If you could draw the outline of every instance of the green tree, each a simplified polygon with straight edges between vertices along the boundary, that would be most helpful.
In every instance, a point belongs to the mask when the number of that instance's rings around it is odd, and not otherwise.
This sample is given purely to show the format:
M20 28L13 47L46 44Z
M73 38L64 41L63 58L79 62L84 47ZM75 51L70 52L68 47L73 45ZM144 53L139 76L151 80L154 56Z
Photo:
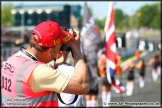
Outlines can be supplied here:
M116 29L117 28L121 27L121 24L120 24L122 21L122 19L123 21L125 17L126 19L126 14L125 16L121 9L115 9L114 15L115 21L114 20L115 24Z
M129 27L131 28L135 28L136 22L136 17L137 19L136 15L133 15L129 17Z
M152 21L150 24L151 27L154 28L158 29L162 27L160 26L161 24L161 6L159 2L159 4L155 4L155 5L157 12Z
M150 28L155 28L159 29L161 28L160 26L161 22L160 18L161 20L161 7L160 3L155 3L157 4L145 5L138 10L131 16L124 15L120 9L116 9L115 12L115 25L116 29L121 28L119 29L124 28L125 28L125 27L130 29L133 28L140 27L144 27L146 26ZM140 12L140 16L139 14Z
M127 26L128 26L128 16L127 15L123 15L125 14L121 11L123 10L117 9L115 9L114 12L114 16L115 20L114 18L115 27L117 28L121 28L124 26L122 25ZM96 23L99 27L102 34L104 32L104 28L106 20L107 15L106 17L105 15L105 18L104 18L100 20L99 19L95 19Z
M146 5L140 8L137 12L141 12L141 17L140 15L139 22L140 22L139 25L141 27L145 27L146 26L150 28L152 27L153 28L160 28L161 21L160 18L161 10L160 3L155 3L157 4L147 5Z
M127 30L135 28L138 26L138 28L148 26L148 27L160 29L161 27L160 28L161 20L161 7L160 3L155 3L157 4L145 5L138 10L131 16L126 15L123 13L121 9L115 9L114 12L115 23L115 27L117 31L119 30L123 30L123 28L126 28ZM106 15L104 18L100 20L95 18L95 21L99 28L101 33L105 32L104 31L104 28L106 20L106 16L107 17ZM138 18L137 14L139 11L141 14ZM90 11L93 12L91 8L90 7ZM92 15L93 17L93 14Z
M13 26L14 18L14 17L11 13L11 9L13 9L13 5L9 3L10 4L5 4L2 6L1 13L1 25L2 27L6 27Z

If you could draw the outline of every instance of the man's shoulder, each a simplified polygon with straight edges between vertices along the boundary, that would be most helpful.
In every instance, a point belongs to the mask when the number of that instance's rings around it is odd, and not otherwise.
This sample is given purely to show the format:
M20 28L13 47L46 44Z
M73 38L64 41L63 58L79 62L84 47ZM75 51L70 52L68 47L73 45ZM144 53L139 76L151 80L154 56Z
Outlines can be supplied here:
M46 72L51 73L52 71L52 74L55 70L56 72L56 70L47 65L47 64L39 62L39 63L35 68L33 71L33 72L38 73L42 72L43 73L48 73Z

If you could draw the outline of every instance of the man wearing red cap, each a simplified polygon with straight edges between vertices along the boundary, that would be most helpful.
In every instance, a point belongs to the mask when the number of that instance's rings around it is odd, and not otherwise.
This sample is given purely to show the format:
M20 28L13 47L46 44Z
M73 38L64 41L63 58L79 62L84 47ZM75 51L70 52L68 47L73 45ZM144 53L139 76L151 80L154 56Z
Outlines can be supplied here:
M9 58L1 69L2 74L1 77L2 86L1 88L2 92L1 93L3 100L6 100L7 104L4 105L9 106L40 107L38 106L52 107L50 106L57 107L58 105L58 101L56 93L62 93L60 92L75 94L79 95L86 94L89 90L88 77L87 73L87 69L80 50L80 32L76 30L74 31L70 28L69 32L63 31L60 27L60 25L55 22L51 21L46 21L37 25L33 31L30 40L29 45L27 49L22 48L16 53ZM62 64L66 60L68 52L64 51L60 51L62 44L66 44L68 43L72 50L74 61L74 72L73 76L69 76L69 74L65 74L65 72L62 72L58 69L54 69L46 64L55 59L55 66ZM72 36L73 32L76 32L76 37Z

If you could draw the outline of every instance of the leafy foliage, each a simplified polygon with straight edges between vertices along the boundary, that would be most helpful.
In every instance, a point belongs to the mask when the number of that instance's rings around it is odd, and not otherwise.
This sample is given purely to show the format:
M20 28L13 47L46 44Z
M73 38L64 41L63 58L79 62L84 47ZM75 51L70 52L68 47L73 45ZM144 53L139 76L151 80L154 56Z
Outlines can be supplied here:
M11 9L13 9L13 5L11 4L4 4L2 9L1 10L1 25L2 27L6 27L13 26L14 17L11 13Z
M160 18L160 10L158 8L158 4L154 4L152 5L146 5L140 9L139 10L141 13L142 14L140 18L140 26L144 26L153 27L154 26L156 29L158 27L160 23L159 22L160 20L155 20L159 18L160 19L159 16ZM157 21L158 23L155 22ZM152 24L153 26L151 26Z
M145 5L138 10L131 16L126 15L122 12L123 11L119 9L115 9L114 15L115 19L115 28L118 29L128 29L137 28L137 29L141 27L147 27L157 29L161 29L161 25L160 27L161 21L161 7L160 3L156 3L156 4L149 5ZM96 19L96 23L99 27L101 32L102 31L103 31L107 15L106 17L105 15L105 18L101 20ZM140 14L140 16L137 16L138 11ZM116 31L118 31L117 29Z

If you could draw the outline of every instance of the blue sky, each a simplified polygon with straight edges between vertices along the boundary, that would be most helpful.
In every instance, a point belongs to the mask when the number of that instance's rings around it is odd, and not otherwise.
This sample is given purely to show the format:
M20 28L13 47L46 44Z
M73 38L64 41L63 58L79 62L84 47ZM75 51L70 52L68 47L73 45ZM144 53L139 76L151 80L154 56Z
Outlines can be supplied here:
M114 4L114 8L116 9L118 8L122 10L125 14L130 15L134 14L137 11L135 10L141 9L139 8L147 4L161 3L159 2L161 1L115 1ZM103 19L107 14L109 3L111 1L87 1L88 8L89 7L93 9L93 13L92 13L94 18ZM1 5L3 5L5 3L10 3L8 2L15 4L13 5L17 5L23 2L24 5L37 4L65 4L76 5L80 4L82 7L83 9L84 5L84 1L60 1L62 2L56 1L45 1L47 2L39 1L40 2L36 1L35 2L29 1L31 2L27 1L1 1ZM83 10L82 13L83 15Z

